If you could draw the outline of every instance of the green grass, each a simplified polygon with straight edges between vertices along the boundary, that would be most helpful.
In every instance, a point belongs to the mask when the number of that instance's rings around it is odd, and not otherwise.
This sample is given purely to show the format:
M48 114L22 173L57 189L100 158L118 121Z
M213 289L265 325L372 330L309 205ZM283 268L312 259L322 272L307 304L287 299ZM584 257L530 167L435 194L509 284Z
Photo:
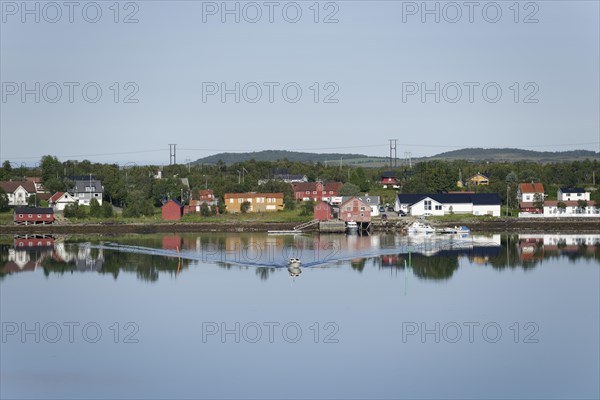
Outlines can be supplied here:
M304 216L300 215L301 210L297 209L295 210L286 210L274 212L237 214L226 214L204 217L198 214L189 214L184 216L181 221L184 222L263 222L302 222L311 221L313 217L312 215Z

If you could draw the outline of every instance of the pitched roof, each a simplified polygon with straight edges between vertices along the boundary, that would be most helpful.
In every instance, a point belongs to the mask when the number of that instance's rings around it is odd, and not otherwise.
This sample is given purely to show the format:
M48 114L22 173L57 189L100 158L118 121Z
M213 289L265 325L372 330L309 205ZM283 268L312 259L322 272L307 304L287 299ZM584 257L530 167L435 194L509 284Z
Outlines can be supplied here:
M183 207L182 203L179 200L175 199L170 199L166 201L163 205L163 207L167 205L168 203L172 202L179 206L179 207Z
M299 182L297 183L292 183L292 185L294 192L316 191L316 187L318 182ZM344 184L340 182L329 182L327 183L323 183L323 191L339 191Z
M82 180L74 180L75 185L72 189L73 192L78 193L91 193L88 191L86 191L86 187L92 185L94 192L98 193L102 193L103 189L101 181L93 179L91 181L89 178Z
M17 207L13 210L15 214L53 214L54 210L52 208L30 207Z
M49 202L51 203L55 203L56 202L63 196L65 192L57 192L49 198Z
M31 181L0 181L0 187L7 193L14 193L18 188L20 186L28 192L33 194L36 193L35 183Z
M386 171L381 174L382 179L383 178L397 178L397 173L393 171Z
M283 193L226 193L223 198L252 198L261 197L278 198L282 198L284 197Z
M369 205L379 205L380 203L380 197L378 196L342 196L341 204L345 202L353 197L358 197L360 200Z
M544 193L544 187L542 183L520 183L519 186L519 191L522 193Z
M402 204L407 204L411 205L419 202L426 198L429 198L439 203L452 203L456 204L471 203L475 205L497 205L501 204L501 200L498 194L494 193L476 193L472 194L468 193L440 193L436 194L398 194L397 199Z
M340 205L340 207L342 207L347 203L355 199L367 206L369 206L369 203L368 203L357 196L344 196L343 199L345 198L347 200L342 200L342 202Z
M585 193L585 190L582 188L560 188L560 191L563 193Z

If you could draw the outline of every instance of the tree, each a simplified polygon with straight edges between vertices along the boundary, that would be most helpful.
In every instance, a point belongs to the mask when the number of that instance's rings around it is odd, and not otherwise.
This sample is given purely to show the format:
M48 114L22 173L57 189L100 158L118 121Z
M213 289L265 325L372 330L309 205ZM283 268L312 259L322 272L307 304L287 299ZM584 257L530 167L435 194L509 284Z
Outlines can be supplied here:
M86 214L84 208L80 207L78 203L74 203L66 206L64 210L64 216L67 218L85 218Z
M38 194L33 194L29 196L27 200L27 205L31 207L34 207L39 206L40 202L40 200L37 195Z
M89 214L91 217L98 218L102 217L103 211L97 199L93 198L90 202L90 210Z
M134 218L146 215L150 216L154 214L154 208L152 200L147 197L142 191L138 190L134 190L128 194L127 203L123 210L123 216L126 217L134 217Z
M107 201L104 201L101 207L102 215L102 216L106 218L109 218L113 216L113 208L111 203Z
M536 193L534 196L533 206L538 209L542 209L543 211L544 203L544 198L543 194L539 193Z
M352 183L347 183L342 186L342 187L339 192L340 196L356 196L360 195L360 188L356 185Z
M561 201L557 203L557 208L559 209L560 213L564 213L566 209L566 204L563 202Z
M311 200L309 201L302 202L300 215L302 216L306 216L313 215L314 211L315 202Z
M207 203L206 202L202 202L200 206L200 214L205 217L209 216L210 214L210 209Z
M250 202L246 201L245 201L241 204L240 209L241 213L247 213L250 207Z
M42 177L44 183L53 178L57 179L61 179L63 175L63 166L61 162L54 156L48 155L44 155L41 159L40 165Z
M588 204L589 203L585 200L580 199L579 201L578 199L577 206L580 214L581 213L585 213L585 209L587 208Z
M9 206L9 200L7 195L3 188L0 187L0 211L3 211L8 210Z

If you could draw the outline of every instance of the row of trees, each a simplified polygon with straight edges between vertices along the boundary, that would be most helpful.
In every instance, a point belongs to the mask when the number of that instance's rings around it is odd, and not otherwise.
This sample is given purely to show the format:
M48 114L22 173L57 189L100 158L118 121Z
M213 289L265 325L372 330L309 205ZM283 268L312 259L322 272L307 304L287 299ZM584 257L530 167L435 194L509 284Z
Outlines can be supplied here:
M271 162L251 160L230 165L220 162L214 165L172 165L162 167L162 179L154 179L160 167L128 163L123 165L113 164L93 163L87 160L61 162L55 156L43 156L36 168L14 167L6 160L0 169L0 180L21 179L25 176L41 176L46 188L51 192L69 190L72 184L68 177L92 174L101 181L105 189L104 200L116 206L123 206L125 215L131 216L148 215L167 198L175 198L185 203L196 196L198 189L211 188L220 199L224 193L236 193L256 191L265 192L282 192L287 209L295 207L294 196L290 185L279 181L270 181L262 185L258 184L259 179L272 177L276 170L286 169L288 173L306 175L309 181L338 181L344 183L343 194L352 195L361 192L382 192L378 182L382 173L390 168L370 168L326 165L319 163L305 163L283 160ZM527 161L496 163L485 163L464 161L429 161L417 163L413 168L404 167L393 169L398 175L402 193L422 193L461 190L457 185L460 175L466 179L477 172L485 173L490 179L490 185L470 187L466 190L498 193L504 201L508 200L511 205L516 205L516 190L519 182L543 182L551 200L559 186L591 186L597 176L600 180L600 161L591 160L542 164ZM187 178L191 189L184 185L181 178ZM594 197L600 196L600 191L594 191Z

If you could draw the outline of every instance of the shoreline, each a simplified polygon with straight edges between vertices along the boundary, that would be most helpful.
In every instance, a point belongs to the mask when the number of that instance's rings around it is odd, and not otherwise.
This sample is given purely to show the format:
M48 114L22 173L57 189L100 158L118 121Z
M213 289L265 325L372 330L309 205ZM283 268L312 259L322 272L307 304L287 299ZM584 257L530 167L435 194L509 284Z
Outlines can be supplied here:
M100 234L107 235L133 233L170 233L235 232L266 232L270 230L291 230L298 222L247 222L238 222L154 223L104 224L63 224L41 225L0 225L0 235L21 234ZM600 220L565 219L533 219L501 218L494 220L482 220L428 221L433 227L452 227L456 225L464 225L474 232L531 232L600 233ZM408 220L400 220L396 221L378 222L373 224L373 232L383 232L396 233L402 231ZM315 227L304 232L319 232Z

